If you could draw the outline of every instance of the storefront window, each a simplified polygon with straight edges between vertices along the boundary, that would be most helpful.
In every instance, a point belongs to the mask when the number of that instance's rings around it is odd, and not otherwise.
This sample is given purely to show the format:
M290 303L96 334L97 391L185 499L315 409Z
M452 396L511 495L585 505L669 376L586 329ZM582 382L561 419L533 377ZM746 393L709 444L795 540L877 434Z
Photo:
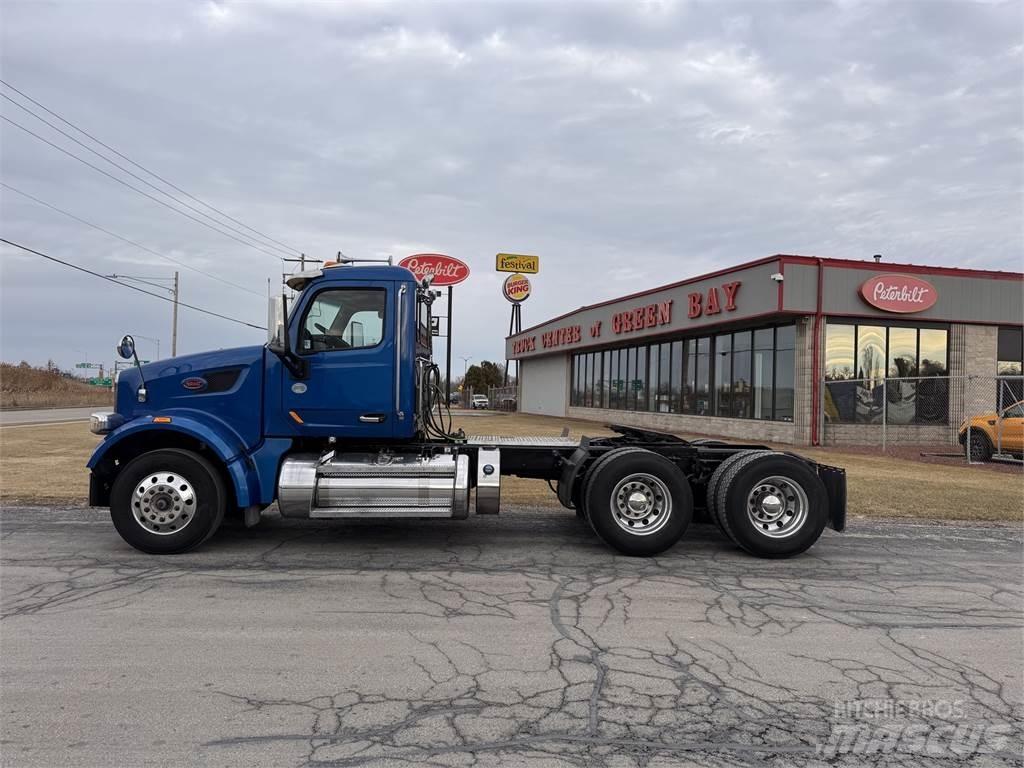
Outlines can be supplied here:
M886 422L894 424L913 424L917 416L918 378L917 356L918 334L917 329L893 327L888 329L888 359L887 380L885 384L886 410Z
M830 322L826 328L824 409L827 420L841 423L881 423L884 414L886 422L892 424L943 423L948 419L949 384L947 379L948 333L947 329L906 326L851 325ZM851 360L855 367L851 376Z
M731 416L738 418L750 418L751 412L751 394L752 390L751 377L752 331L743 331L733 334L732 387L732 401Z
M795 340L795 326L783 326L776 329L776 350L774 366L775 371L774 414L775 421L792 421L794 412Z
M752 417L756 419L772 419L773 411L773 385L774 329L768 328L754 331L754 344L752 368Z
M696 339L689 339L684 342L684 363L683 392L682 413L695 413L695 399Z
M997 353L997 373L999 377L996 403L1016 402L1024 399L1024 379L1021 378L1024 373L1024 333L1021 328L1000 328L998 332Z
M635 367L635 377L633 385L634 390L633 401L633 408L636 410L646 410L647 397L647 384L646 380L647 370L647 347L641 347L637 349L637 357Z
M657 412L666 413L670 411L671 388L671 375L672 371L671 362L671 344L664 343L659 346L659 374L656 410Z
M714 344L715 359L714 363L715 367L714 377L715 381L715 416L731 416L731 383L732 357L731 334L722 334L715 337Z
M707 415L711 414L710 363L710 337L697 338L696 351L695 380L695 407L693 413L697 415Z
M855 378L855 345L856 331L855 326L829 323L826 328L825 362L824 373L826 381L833 381L851 379Z
M571 406L706 415L717 414L740 418L792 420L792 406L794 326L784 326L718 335L713 346L711 337L681 339L659 344L575 354L570 367L573 378L570 390Z
M947 376L947 331L943 329L920 329L920 375L925 376Z
M670 412L675 413L681 412L682 402L682 384L685 365L682 354L683 346L683 341L673 341L671 347L671 366L670 399L669 404Z

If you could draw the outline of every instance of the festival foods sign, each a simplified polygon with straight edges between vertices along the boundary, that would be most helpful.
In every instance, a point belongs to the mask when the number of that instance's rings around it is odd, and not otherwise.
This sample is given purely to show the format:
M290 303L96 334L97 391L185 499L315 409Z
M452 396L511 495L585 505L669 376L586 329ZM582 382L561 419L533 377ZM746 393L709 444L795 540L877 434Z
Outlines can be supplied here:
M920 312L928 309L934 305L939 297L937 291L931 283L913 276L897 274L884 274L872 277L863 283L860 289L861 296L869 304L883 311L902 314Z
M529 279L523 275L517 273L508 276L503 283L503 294L508 301L515 303L520 303L528 298L531 292L531 285Z
M431 285L435 287L442 286L451 286L463 282L469 275L470 271L468 265L458 259L446 255L425 253L412 255L401 260L398 265L410 270L419 281L428 276L433 276Z
M500 253L496 255L496 271L517 273L536 274L539 272L539 257L530 255Z

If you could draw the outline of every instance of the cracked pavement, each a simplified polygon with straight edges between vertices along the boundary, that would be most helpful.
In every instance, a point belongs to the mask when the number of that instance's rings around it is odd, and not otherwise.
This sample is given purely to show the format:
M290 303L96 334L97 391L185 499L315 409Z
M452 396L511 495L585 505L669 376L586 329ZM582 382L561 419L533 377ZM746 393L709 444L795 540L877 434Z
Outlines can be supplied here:
M829 531L807 555L788 561L755 560L729 545L713 527L694 525L680 544L658 559L631 559L614 554L568 511L512 506L497 517L454 521L328 524L270 518L251 530L228 526L198 551L173 557L147 557L123 544L101 509L7 508L0 517L0 575L3 715L0 754L4 766L402 766L438 766L915 765L1021 765L1022 639L1022 536L1019 527L855 521L844 535ZM870 741L828 752L837 724L913 727L943 734L923 750Z

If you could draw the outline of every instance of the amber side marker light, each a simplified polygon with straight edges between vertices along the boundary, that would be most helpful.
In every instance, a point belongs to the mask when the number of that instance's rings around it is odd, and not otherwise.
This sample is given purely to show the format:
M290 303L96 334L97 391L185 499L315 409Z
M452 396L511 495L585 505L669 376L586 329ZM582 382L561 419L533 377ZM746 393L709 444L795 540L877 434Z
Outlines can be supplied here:
M297 424L302 424L304 423L301 417L293 410L289 411L290 416Z
M162 416L158 416L153 418L153 423L172 423L171 417Z

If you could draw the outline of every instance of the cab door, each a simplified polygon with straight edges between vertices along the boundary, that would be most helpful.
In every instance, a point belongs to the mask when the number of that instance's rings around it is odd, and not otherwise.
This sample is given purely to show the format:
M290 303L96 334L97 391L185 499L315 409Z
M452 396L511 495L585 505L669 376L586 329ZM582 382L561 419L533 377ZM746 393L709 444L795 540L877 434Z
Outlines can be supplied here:
M395 313L392 299L393 284L385 281L350 281L334 287L326 285L299 302L298 321L290 324L294 351L307 362L307 377L299 379L281 365L283 378L282 399L283 409L290 417L294 434L314 437L333 436L348 438L388 438L394 435L395 365Z

